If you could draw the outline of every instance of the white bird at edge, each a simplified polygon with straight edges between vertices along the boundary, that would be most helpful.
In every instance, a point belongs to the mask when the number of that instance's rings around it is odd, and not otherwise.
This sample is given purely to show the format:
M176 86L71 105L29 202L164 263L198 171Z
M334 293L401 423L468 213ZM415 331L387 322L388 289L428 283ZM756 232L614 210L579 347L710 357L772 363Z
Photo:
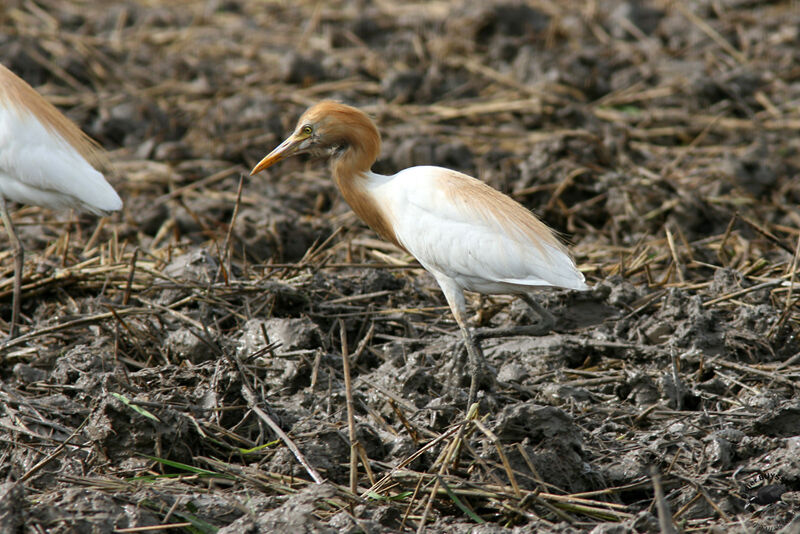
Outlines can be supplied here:
M460 328L470 358L471 380L467 409L475 399L479 367L485 363L479 348L468 327L464 290L487 294L513 294L522 297L552 327L553 317L533 301L529 294L538 288L553 287L588 290L584 276L577 268L567 249L552 230L518 202L477 179L453 170L434 166L415 166L386 177L370 170L380 153L381 139L375 123L361 110L336 102L324 100L304 112L292 134L253 168L251 176L281 160L301 153L323 153L331 149L331 167L334 180L343 197L358 216L383 238L411 254L437 281Z
M54 209L72 208L97 215L105 215L121 209L123 203L117 193L93 165L101 167L105 160L99 146L28 84L4 66L0 64L0 211L14 251L15 266L11 323L9 329L9 338L16 337L19 321L24 249L17 234L8 211L7 200Z

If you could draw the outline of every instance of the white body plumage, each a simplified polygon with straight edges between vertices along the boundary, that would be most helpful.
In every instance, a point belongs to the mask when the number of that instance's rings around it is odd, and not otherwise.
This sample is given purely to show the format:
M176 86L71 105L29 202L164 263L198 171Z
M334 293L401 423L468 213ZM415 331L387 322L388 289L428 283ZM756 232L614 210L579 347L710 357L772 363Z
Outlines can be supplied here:
M364 186L384 210L401 245L438 279L449 278L462 289L487 294L518 294L544 287L559 287L580 290L587 289L584 278L561 244L552 240L530 240L530 228L517 225L502 212L494 210L487 195L500 194L474 178L448 169L432 166L418 166L403 170L389 177L369 172L364 175Z
M7 200L55 209L72 208L98 215L103 215L121 209L122 201L114 189L94 166L104 161L99 147L74 124L25 82L5 67L0 64L0 212L14 251L15 264L12 317L9 329L9 338L16 335L20 304L24 250L14 228L7 206Z
M87 159L93 159L95 149L85 136L76 134L77 127L60 114L53 116L54 108L29 86L5 67L0 66L0 196L11 201L56 209L72 208L100 215L121 209L122 201L116 192Z
M33 115L8 108L0 101L0 195L11 201L56 209L76 209L98 215L103 215L121 209L122 201L116 192L99 172L71 146L47 130Z

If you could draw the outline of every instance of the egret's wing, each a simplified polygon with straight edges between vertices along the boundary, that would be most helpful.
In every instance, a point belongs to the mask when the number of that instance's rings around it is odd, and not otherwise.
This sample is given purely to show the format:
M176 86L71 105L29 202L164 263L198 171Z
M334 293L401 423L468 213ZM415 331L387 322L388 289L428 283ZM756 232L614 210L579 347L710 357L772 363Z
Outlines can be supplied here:
M459 281L466 288L490 290L493 284L507 284L517 286L554 286L581 289L586 288L583 275L578 271L567 250L551 230L517 202L480 181L460 173L437 167L413 167L397 174L385 186L383 205L389 204L397 236L402 245L426 267Z
M13 191L15 187L26 192L27 202L37 189L50 193L60 193L72 198L64 199L64 205L98 213L121 209L121 201L118 195L91 163L103 162L101 153L95 144L75 125L26 83L0 64L0 172L8 179L17 179L19 183L10 186ZM43 201L41 205L51 206L53 195L48 195L50 202Z

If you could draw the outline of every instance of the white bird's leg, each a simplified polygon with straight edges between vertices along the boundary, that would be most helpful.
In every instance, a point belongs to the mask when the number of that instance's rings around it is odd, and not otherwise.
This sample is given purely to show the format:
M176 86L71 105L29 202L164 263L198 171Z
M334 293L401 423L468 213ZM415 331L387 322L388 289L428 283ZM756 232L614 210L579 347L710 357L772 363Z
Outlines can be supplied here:
M486 363L480 347L471 334L466 324L459 324L459 325L469 357L470 363L470 387L468 395L467 412L469 410L476 398L480 371L486 368Z
M526 303L531 308L538 314L541 320L538 326L545 332L548 332L552 330L556 323L555 319L551 313L543 307L528 294L522 294L520 296Z
M475 330L474 337L479 340L489 338L520 336L540 336L545 335L552 331L556 323L555 319L552 314L535 301L529 294L520 294L519 296L524 300L529 307L539 315L540 319L538 323L531 325L514 326L503 328L483 328Z
M486 362L480 347L470 331L466 319L466 305L462 289L450 279L436 277L438 281L456 321L458 324L467 350L469 362L471 382L468 397L467 410L468 412L476 397L480 372L487 368Z
M9 330L8 339L14 339L17 335L17 327L20 310L21 293L22 273L24 265L24 250L21 242L17 234L12 221L8 212L7 201L4 197L0 197L0 211L2 211L2 218L8 234L11 245L14 251L14 258L15 262L13 292L12 297L12 316Z

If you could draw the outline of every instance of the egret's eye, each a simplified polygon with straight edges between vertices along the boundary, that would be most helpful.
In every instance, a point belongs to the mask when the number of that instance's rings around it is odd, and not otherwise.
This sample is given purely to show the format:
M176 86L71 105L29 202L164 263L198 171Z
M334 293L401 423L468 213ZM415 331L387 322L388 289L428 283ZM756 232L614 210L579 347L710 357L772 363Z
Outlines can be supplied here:
M301 132L305 135L311 135L313 131L313 128L309 125L304 125L301 130Z

